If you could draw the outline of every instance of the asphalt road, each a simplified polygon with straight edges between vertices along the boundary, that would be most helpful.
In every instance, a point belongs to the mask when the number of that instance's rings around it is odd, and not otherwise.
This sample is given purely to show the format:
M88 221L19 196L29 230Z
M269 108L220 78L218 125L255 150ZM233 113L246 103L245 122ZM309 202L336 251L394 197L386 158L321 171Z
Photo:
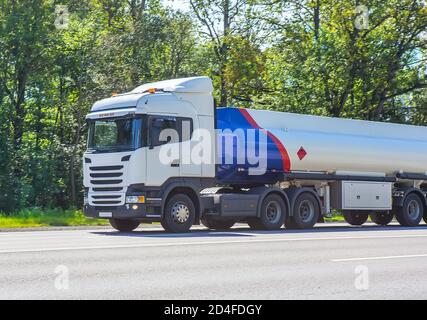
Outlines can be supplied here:
M120 234L110 229L57 231L0 232L0 299L276 299L427 299L427 225L415 228L363 226L358 228L335 224L318 227L310 231L255 232L245 228L237 228L227 232L211 232L204 230L195 230L188 234L175 235L167 234L155 228L141 229L131 234Z

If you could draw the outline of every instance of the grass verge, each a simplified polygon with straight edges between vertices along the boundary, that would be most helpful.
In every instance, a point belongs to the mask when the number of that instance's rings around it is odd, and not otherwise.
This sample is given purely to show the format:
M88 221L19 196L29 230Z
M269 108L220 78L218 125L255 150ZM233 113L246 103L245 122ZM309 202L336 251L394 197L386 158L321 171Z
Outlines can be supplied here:
M336 214L331 215L333 216L327 217L324 218L325 222L341 222L345 221L344 217L342 215Z
M18 211L8 215L0 212L0 228L8 229L17 228L45 227L48 226L99 226L110 225L107 219L87 219L81 210L72 209L68 210L56 209L50 209L30 208ZM343 215L333 214L330 218L325 217L325 222L333 222L344 221Z
M35 227L58 226L90 226L109 225L108 220L98 219L87 219L81 210L72 209L68 210L56 209L46 209L32 208L30 209L26 209L6 215L5 213L0 213L0 228L26 228Z

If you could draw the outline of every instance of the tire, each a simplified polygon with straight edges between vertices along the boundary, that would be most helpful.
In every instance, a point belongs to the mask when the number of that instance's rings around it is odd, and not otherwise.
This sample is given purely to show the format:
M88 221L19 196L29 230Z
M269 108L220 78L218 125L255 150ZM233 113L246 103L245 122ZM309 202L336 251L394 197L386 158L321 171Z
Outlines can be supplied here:
M201 219L202 224L206 226L207 228L215 230L227 230L231 228L235 223L235 221L233 220L223 220L215 219L215 217L210 217L206 216Z
M248 225L253 229L258 230L279 230L283 224L286 217L287 208L283 198L276 194L270 194L265 197L262 202L260 208L260 216L256 218L252 218L247 220Z
M415 193L411 193L406 196L402 207L398 207L396 211L396 218L399 223L403 226L408 226L412 227L418 225L423 217L424 213L424 206L422 201Z
M380 211L378 212L374 212L370 213L370 217L372 222L376 223L378 225L385 226L389 224L393 219L394 215L393 215L392 211Z
M285 223L285 227L289 229L305 229L312 228L317 222L319 218L320 214L320 208L317 199L312 193L304 192L298 195L294 203L293 210L293 216L288 219Z
M343 215L346 222L351 225L358 226L363 225L367 220L369 216L369 212L360 211L354 210L350 210L348 211L344 211Z
M109 219L110 225L115 229L120 232L131 232L135 230L140 224L140 222L135 220L123 219Z
M188 232L194 223L195 219L195 206L193 202L187 195L183 194L176 194L171 197L166 203L162 221L161 222L162 227L168 232L175 233L181 233Z

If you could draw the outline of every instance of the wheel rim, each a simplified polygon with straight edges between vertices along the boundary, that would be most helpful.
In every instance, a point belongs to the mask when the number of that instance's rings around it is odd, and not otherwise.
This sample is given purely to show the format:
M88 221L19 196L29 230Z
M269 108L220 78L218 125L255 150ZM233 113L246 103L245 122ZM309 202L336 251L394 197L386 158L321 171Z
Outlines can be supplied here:
M411 200L408 205L408 214L410 218L414 220L418 218L421 210L420 209L419 203L415 200Z
M267 220L271 223L275 223L279 221L280 217L281 217L282 211L280 204L276 201L271 201L267 204L266 211L266 216Z
M303 200L300 205L299 208L299 214L303 222L307 222L312 220L315 211L314 206L312 202L307 200Z
M172 208L171 212L174 222L183 223L184 223L188 220L190 215L190 211L186 204L182 202L176 202Z

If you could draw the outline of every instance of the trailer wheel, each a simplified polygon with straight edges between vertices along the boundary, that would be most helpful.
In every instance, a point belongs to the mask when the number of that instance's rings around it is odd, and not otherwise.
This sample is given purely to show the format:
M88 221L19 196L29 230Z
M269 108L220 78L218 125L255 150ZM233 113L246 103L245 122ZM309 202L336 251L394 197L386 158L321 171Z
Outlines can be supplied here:
M235 223L235 221L233 220L219 220L214 218L216 217L210 217L206 216L200 219L203 225L210 229L217 230L227 230L231 228Z
M257 230L276 230L280 229L284 222L286 215L286 204L280 196L276 194L268 194L263 200L260 209L260 217L248 219L247 222L250 228Z
M115 229L120 232L131 232L137 228L140 224L141 223L135 220L123 219L109 219L110 225Z
M351 225L358 226L362 225L367 221L369 214L368 212L352 210L348 211L345 211L343 212L344 218L347 223Z
M396 211L396 218L399 223L403 226L417 226L420 222L424 215L424 211L423 204L421 200L416 194L411 193L406 196L402 207L398 207Z
M289 218L286 222L285 226L290 229L303 229L312 228L317 222L319 218L320 214L320 209L316 197L312 194L308 192L302 192L296 199L294 203L293 210L293 216Z
M371 220L378 225L385 226L389 224L393 219L394 216L392 212L390 211L380 211L378 212L372 212L370 215Z
M166 202L163 218L161 222L162 227L168 232L179 233L188 232L194 223L195 219L195 206L191 199L187 195L183 194L175 194Z

